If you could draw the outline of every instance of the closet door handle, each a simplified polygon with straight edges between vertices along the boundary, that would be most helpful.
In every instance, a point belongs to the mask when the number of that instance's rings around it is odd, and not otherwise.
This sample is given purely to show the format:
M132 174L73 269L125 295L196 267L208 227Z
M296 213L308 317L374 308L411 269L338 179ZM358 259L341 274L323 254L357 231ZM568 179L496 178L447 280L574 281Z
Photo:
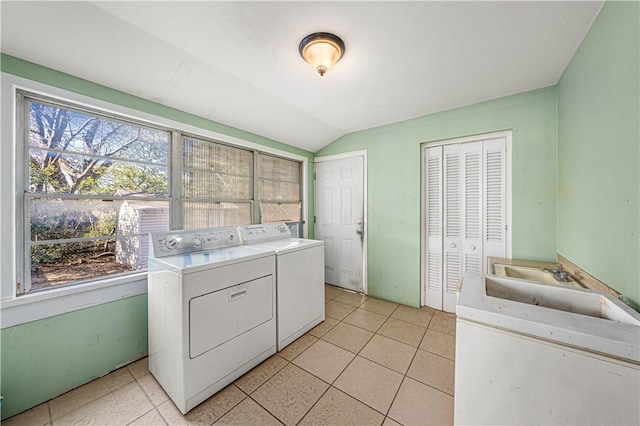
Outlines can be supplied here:
M457 247L456 243L453 243L453 241L450 245L451 248L455 248Z
M471 251L476 250L476 246L475 245L471 245L470 248Z

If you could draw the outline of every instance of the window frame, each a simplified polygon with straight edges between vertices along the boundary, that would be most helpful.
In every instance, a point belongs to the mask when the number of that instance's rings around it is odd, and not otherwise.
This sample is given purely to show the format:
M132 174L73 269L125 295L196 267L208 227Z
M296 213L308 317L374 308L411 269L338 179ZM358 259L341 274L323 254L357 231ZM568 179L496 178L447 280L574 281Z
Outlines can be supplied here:
M129 120L144 126L165 128L172 132L172 144L168 167L171 175L174 168L173 162L182 155L182 145L180 135L189 135L219 143L273 155L301 162L303 202L303 235L307 235L307 222L309 202L309 164L312 157L282 150L277 142L265 145L225 134L211 129L253 137L249 134L205 119L195 119L198 126L142 111L151 104L127 94L115 96L109 92L105 94L93 89L84 89L100 95L103 99L78 93L22 77L2 72L0 81L1 101L1 137L4 142L0 147L0 175L4 184L12 187L13 191L3 191L0 200L4 208L0 210L0 231L8 237L0 242L1 263L3 272L0 278L0 324L4 328L109 302L146 293L146 271L111 277L65 286L57 286L45 291L27 293L17 297L16 284L23 272L25 260L24 240L20 234L24 232L24 188L25 164L15 160L26 156L24 140L19 139L17 131L18 121L17 101L18 91L24 91L31 95L69 104L75 109L87 109L103 115L114 114L120 120ZM175 190L180 186L180 179L171 179L170 195L175 198L180 192ZM178 203L171 203L170 212L171 224L177 219L176 212L182 206ZM121 105L104 99L116 99ZM282 144L282 148L297 150Z
M281 182L290 183L292 182L281 180L264 178L262 172L260 169L260 156L267 156L283 160L292 161L291 159L276 155L261 152L257 152L255 159L254 172L255 178L254 180L255 218L258 218L262 223L262 216L261 207L262 203L269 204L283 204L298 205L300 213L300 220L297 222L287 222L288 224L293 223L298 223L300 228L305 222L302 210L305 204L304 201L303 181L304 176L302 164L300 166L298 179L300 188L297 201L288 201L264 199L260 199L259 182L260 179L269 180L275 182Z
M251 153L252 162L250 170L250 199L208 198L196 198L192 199L186 198L183 194L183 187L180 186L180 192L176 194L177 200L179 217L176 222L176 229L184 229L185 218L184 217L184 202L195 202L236 203L249 203L249 207L251 222L255 223L259 216L255 215L256 195L256 159L259 151L247 148L192 134L183 132L179 133L181 149L180 156L180 161L176 161L176 166L173 171L177 176L182 176L184 172L184 160L183 156L184 150L184 139L193 139L199 142L203 142L225 147L242 150ZM182 181L180 178L179 183L181 185Z
M22 219L22 234L18 239L22 247L22 256L18 256L19 280L16 286L16 297L32 293L31 248L40 244L31 244L31 226L30 207L34 201L50 198L57 198L65 200L106 200L165 201L169 203L169 212L174 202L173 192L172 151L174 133L172 129L163 126L151 125L120 116L114 113L107 113L83 106L49 97L35 94L24 90L17 90L16 95L17 126L16 131L16 164L19 168L17 176L16 187L17 193L22 196L22 203L16 203L17 216ZM37 193L29 191L30 181L30 152L32 148L30 142L30 126L31 102L37 103L78 112L114 121L164 132L168 133L167 150L167 164L157 164L167 169L167 193L166 197L105 195L61 193ZM101 280L126 276L139 272L147 272L143 270L126 272L73 281L55 286L57 288L69 287ZM68 242L81 241L93 241L97 238L72 238ZM124 162L134 164L147 164L126 159ZM144 234L128 235L127 238L135 237L144 238ZM170 214L169 225L170 229L174 228ZM51 289L41 289L34 292L47 291ZM98 239L107 240L106 236ZM66 152L59 150L55 152Z

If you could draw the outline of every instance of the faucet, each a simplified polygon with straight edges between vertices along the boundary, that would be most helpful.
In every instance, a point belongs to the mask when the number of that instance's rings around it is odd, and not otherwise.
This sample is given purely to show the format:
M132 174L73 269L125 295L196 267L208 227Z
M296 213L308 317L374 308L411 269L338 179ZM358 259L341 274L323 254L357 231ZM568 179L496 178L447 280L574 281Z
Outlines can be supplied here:
M557 281L564 282L568 282L569 280L569 273L563 270L563 266L559 263L556 269L542 268L541 267L542 270L550 272L554 277Z

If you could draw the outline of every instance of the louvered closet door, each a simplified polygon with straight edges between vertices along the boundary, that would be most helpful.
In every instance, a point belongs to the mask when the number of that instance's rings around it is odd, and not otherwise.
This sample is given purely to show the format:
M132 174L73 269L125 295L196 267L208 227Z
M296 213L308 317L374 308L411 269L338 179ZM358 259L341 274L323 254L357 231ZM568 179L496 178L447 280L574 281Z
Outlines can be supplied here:
M483 224L483 187L482 180L483 172L482 149L483 143L480 141L463 144L461 147L461 152L463 159L463 172L462 187L463 209L464 213L463 218L463 269L464 271L483 272L482 266L483 248L482 244Z
M455 310L456 298L456 290L463 271L462 243L464 219L463 214L462 184L464 178L461 151L461 144L443 146L444 154L443 160L444 170L443 179L444 197L444 211L443 222L444 228L443 232L444 236L443 282L443 294L442 309L446 311Z
M425 219L426 239L425 260L425 288L427 305L436 309L442 309L443 291L442 281L443 277L442 269L443 249L442 222L443 213L442 174L442 146L425 149L425 196L426 200Z
M454 313L457 299L456 290L465 270L486 273L487 256L506 257L506 138L487 140L426 148L425 155L426 239L425 274L426 305Z
M483 244L484 252L484 267L486 268L488 257L506 257L506 206L506 142L504 138L483 141L484 171L483 179L484 185L484 240Z

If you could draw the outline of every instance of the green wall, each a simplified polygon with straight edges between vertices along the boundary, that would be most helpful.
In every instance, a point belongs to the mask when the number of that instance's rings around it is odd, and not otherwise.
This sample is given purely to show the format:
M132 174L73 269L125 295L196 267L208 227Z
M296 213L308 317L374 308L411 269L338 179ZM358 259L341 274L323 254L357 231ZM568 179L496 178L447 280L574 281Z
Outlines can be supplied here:
M558 252L588 272L617 290L640 305L640 211L639 207L640 179L640 65L640 2L606 2L563 75L558 86Z
M0 393L5 397L1 415L3 419L25 410L109 372L119 366L147 354L147 316L146 295L125 299L1 330L0 335L1 348ZM313 218L313 154L303 150L149 101L16 58L1 53L0 58L0 69L4 72L158 116L309 158L308 216ZM313 226L309 234L313 236Z
M34 406L103 375L119 366L147 355L147 295L140 295L17 326L2 329L0 333L1 339L1 364L3 405L2 414L3 419Z
M554 86L354 133L344 136L318 152L316 156L328 155L366 149L368 161L368 290L370 295L414 306L420 305L420 217L421 143L511 129L513 133L512 146L512 217L512 254L514 258L542 260L556 260L556 90Z

